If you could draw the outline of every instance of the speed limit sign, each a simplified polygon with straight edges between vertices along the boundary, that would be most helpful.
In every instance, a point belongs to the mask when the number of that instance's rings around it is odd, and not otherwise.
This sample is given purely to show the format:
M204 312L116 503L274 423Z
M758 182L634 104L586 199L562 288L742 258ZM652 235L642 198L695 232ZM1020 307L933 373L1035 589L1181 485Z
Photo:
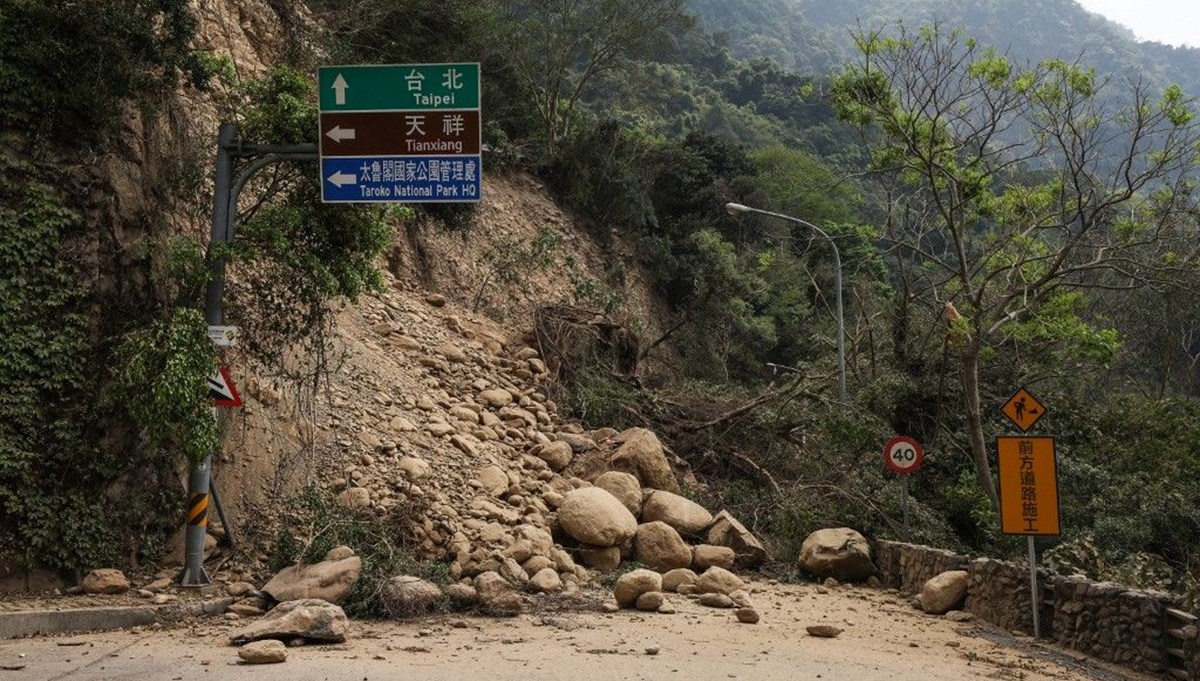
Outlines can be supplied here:
M923 459L923 451L919 442L912 437L904 436L895 436L885 444L883 455L885 466L892 471L900 475L906 475L914 473L920 469Z

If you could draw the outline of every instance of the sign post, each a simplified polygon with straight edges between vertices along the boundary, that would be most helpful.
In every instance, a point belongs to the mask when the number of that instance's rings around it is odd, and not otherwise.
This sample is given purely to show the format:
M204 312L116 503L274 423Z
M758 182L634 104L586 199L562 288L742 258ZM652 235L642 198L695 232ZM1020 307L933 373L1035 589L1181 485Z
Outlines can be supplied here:
M1061 532L1055 441L1053 437L1022 436L1001 436L996 439L1002 530L1003 534L1027 536L1030 568L1030 592L1034 638L1040 638L1040 621L1035 536L1058 536ZM1027 432L1046 412L1046 408L1027 389L1021 388L1002 408L1003 413L1023 432Z
M482 196L480 64L476 63L449 63L445 64L357 65L322 67L318 70L322 200L326 202L479 202Z
M910 539L910 528L908 508L909 491L908 486L908 476L919 470L923 462L923 450L919 442L913 438L906 436L896 436L889 440L884 447L883 457L885 466L901 477L903 490L902 507L904 533L906 542Z

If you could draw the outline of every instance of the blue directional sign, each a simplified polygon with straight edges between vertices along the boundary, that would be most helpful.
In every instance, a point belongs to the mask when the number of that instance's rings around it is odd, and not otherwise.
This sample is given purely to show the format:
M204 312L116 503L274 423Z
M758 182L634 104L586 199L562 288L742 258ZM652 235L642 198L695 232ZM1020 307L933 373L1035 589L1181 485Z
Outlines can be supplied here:
M481 194L481 178L479 156L392 156L388 157L339 157L322 159L323 197L325 202L477 202Z
M468 63L322 67L317 74L320 93L320 150L323 202L479 202L482 192L481 121L479 103L480 65Z

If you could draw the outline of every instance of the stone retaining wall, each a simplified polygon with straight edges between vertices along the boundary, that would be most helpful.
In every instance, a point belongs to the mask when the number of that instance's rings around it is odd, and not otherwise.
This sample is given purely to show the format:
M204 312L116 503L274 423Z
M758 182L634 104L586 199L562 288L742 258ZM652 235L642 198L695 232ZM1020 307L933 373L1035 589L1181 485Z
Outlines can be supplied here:
M1169 593L1134 590L1118 584L1092 581L1079 576L1067 577L1039 567L1040 619L1042 636L1066 647L1139 670L1153 672L1185 668L1190 678L1200 681L1200 654L1196 651L1194 626L1185 644L1166 634L1165 614L1168 608L1178 608L1178 600ZM1032 633L1028 566L986 558L972 559L946 550L896 542L878 541L875 546L880 579L884 586L910 594L919 592L925 581L943 571L967 569L969 576L966 610L981 619L1015 632ZM1173 647L1185 655L1173 661L1167 651Z
M905 593L912 594L919 592L923 584L929 579L945 571L965 570L970 558L951 551L904 543L879 540L875 544L875 555L880 579L884 586L897 589Z

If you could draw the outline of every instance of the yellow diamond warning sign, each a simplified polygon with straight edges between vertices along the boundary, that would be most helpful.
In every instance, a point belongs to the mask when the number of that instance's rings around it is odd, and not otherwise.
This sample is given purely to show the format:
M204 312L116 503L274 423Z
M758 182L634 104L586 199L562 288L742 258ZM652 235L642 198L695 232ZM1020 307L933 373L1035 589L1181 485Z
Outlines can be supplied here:
M1029 431L1046 413L1046 408L1026 388L1020 388L1005 404L1002 408L1003 412L1014 425L1023 432Z

